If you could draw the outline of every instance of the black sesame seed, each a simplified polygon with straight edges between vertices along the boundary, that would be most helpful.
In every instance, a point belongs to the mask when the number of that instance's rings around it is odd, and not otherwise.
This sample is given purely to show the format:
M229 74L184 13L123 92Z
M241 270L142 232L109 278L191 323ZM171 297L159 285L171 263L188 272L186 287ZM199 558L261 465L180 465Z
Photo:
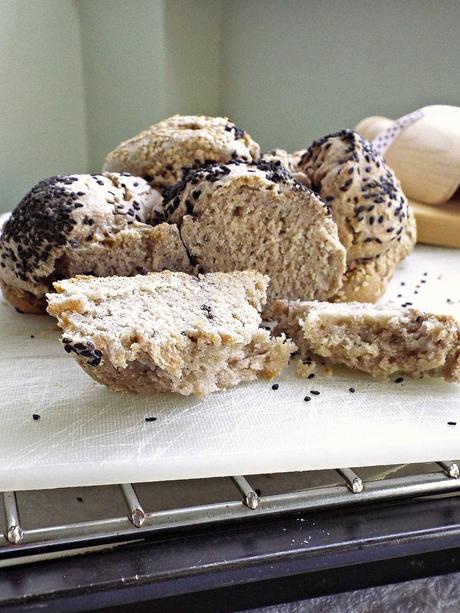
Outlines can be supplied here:
M35 413L31 416L34 418L32 419L36 421L40 420L41 416L38 414Z
M157 420L157 417L149 416L147 417L145 417L145 421L148 422L153 422Z
M279 384L276 383L272 385L272 390L278 390L279 388Z
M315 374L313 373L311 373L308 375L308 379L311 379L315 378Z
M316 390L310 390L310 393L313 395L320 395L320 392Z
M354 389L356 388L350 387L349 390L350 393L355 393L356 390Z
M400 377L396 378L394 382L397 383L401 383L405 380L404 379L403 377Z
M305 402L307 402L311 400L311 397L309 396L305 396L304 399Z
M448 421L447 424L451 426L453 426L457 425L457 422L452 421Z

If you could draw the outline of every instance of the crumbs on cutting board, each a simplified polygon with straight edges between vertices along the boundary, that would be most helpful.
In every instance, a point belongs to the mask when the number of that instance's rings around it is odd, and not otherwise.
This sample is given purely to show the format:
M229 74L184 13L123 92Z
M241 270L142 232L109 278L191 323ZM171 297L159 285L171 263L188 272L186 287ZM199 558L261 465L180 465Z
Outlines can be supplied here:
M422 290L427 289L427 283L429 287L430 279L429 273L425 271L422 274L421 278L417 281L416 280L413 288L409 287L406 281L402 281L398 284L406 291L414 295L420 296ZM460 298L454 299L450 296L445 298L446 304L452 305L460 302ZM436 280L440 281L444 278L443 274L439 274L435 277L431 277L431 281ZM413 306L413 302L407 301L401 304L402 307ZM397 299L403 298L403 293L399 293L395 295Z

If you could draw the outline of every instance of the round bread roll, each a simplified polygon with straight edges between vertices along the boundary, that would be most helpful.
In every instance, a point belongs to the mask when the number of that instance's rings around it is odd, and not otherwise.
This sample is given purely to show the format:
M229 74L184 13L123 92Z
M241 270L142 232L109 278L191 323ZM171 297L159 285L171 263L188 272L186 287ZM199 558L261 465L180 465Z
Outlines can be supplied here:
M327 206L310 190L299 183L277 162L262 162L252 165L241 162L235 162L228 164L215 164L187 173L183 180L165 193L164 203L166 220L178 224L182 239L192 259L202 272L245 270L250 269L269 275L271 281L268 294L269 302L275 298L312 299L327 300L339 290L345 268L345 251L338 238L337 229Z
M134 176L109 173L105 175L83 175L55 176L40 182L24 197L3 227L0 239L0 280L4 297L20 311L31 313L45 313L45 295L54 281L80 274L91 274L97 276L122 275L128 276L149 271L160 271L165 269L186 271L192 268L176 226L162 223L162 196L142 179Z
M196 168L211 162L228 162L235 158L249 162L259 160L260 147L247 133L225 118L219 117L175 115L167 119L151 126L139 134L128 140L123 142L113 151L107 155L103 167L105 171L127 171L145 178L153 186L161 190L173 185L182 178L184 170Z
M416 241L415 221L405 196L395 175L371 144L354 131L346 130L315 141L302 156L297 168L305 174L308 186L330 205L333 217L337 224L340 239L347 251L347 272L338 300L357 300L376 301L382 294L397 265L412 249Z

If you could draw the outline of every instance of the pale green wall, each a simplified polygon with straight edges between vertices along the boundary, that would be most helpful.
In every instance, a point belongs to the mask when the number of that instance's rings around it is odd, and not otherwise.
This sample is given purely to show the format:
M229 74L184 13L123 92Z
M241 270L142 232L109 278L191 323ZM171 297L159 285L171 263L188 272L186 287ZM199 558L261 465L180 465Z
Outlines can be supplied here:
M87 166L82 66L77 8L73 0L0 0L0 211L12 208L29 188L41 178L55 174L85 170Z
M218 0L165 0L165 17L166 63L165 67L166 81L166 113L219 115L220 111L220 91L222 76L220 69L221 60L222 14L222 3Z
M104 156L121 141L132 136L149 125L177 112L184 114L218 113L220 14L220 2L212 0L79 0L78 5L80 11L88 114L88 137L91 169L99 170Z
M368 114L398 115L428 103L460 104L459 68L460 64L460 4L459 0L175 0L0 0L0 175L2 183L0 210L10 209L36 180L60 172L98 171L106 152L148 125L175 112L186 113L227 114L259 140L264 149L277 145L291 150L306 146L314 137L352 125Z
M148 125L162 118L165 110L164 69L165 46L163 24L163 2L159 0L81 0L77 3L80 12L84 69L87 98L87 123L90 167L94 171L100 170L104 155L121 141L135 134Z
M454 0L234 0L223 3L223 76L222 111L230 115L267 148L277 145L290 149L305 148L313 138L344 127L351 127L364 116L379 114L396 116L430 103L460 104L460 1Z

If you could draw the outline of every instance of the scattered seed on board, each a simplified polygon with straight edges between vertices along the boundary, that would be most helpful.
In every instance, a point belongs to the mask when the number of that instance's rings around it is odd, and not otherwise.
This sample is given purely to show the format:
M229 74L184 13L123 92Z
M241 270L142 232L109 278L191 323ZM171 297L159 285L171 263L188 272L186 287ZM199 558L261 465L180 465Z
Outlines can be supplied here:
M311 400L311 397L309 396L305 396L304 399L305 402L307 402Z
M276 383L272 385L272 390L278 390L279 388L279 384Z
M456 426L457 424L458 423L453 421L449 421L446 423L450 426Z
M315 374L313 373L311 373L308 375L308 379L311 379L315 378Z
M320 392L316 390L310 390L310 393L313 395L320 395Z
M401 383L405 380L404 379L403 377L399 377L395 379L395 383Z
M355 393L355 391L356 391L354 387L350 387L349 390L350 393Z
M33 416L32 414L33 420L37 421L40 420L41 416L39 414L35 414L34 412Z
M157 418L152 416L147 416L149 417L145 417L145 421L148 422L153 422L157 420Z

